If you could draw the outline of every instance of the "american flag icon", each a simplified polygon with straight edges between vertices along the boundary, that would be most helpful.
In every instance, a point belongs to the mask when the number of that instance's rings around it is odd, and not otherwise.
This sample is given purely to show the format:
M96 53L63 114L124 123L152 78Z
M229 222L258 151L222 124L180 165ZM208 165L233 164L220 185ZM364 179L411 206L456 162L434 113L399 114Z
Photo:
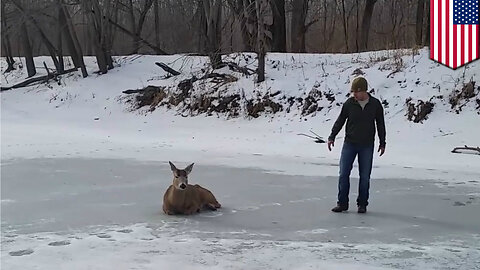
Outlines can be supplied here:
M479 40L480 36L479 31L479 0L430 0L430 58L454 69L458 68L479 58L480 53L479 44Z

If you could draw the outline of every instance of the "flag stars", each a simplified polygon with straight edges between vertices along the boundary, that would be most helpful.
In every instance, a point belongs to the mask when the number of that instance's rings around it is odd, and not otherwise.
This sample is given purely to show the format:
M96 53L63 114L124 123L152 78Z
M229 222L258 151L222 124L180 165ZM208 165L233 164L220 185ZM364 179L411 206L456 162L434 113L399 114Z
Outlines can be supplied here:
M466 24L470 25L479 23L479 5L478 1L472 0L453 0L453 15L455 24Z

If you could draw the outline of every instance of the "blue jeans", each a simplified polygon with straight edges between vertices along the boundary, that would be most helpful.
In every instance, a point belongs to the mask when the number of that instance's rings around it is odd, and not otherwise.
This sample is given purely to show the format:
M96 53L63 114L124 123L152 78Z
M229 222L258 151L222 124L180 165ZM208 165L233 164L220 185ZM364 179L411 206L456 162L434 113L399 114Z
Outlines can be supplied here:
M362 145L344 142L340 159L340 170L338 188L339 189L338 196L338 204L343 205L348 205L349 201L350 175L353 166L353 162L358 154L359 180L359 189L357 201L357 205L368 206L370 178L372 167L374 145Z

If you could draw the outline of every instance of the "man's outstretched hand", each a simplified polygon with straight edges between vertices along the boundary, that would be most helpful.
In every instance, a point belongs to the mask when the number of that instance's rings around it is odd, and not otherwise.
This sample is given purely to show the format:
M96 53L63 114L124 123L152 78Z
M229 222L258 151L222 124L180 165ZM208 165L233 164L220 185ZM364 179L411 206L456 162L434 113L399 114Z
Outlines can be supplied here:
M383 146L384 147L380 146L378 149L378 152L380 152L379 156L382 156L385 152L385 147Z
M329 151L331 151L332 147L334 147L334 141L330 140L328 140L328 147Z

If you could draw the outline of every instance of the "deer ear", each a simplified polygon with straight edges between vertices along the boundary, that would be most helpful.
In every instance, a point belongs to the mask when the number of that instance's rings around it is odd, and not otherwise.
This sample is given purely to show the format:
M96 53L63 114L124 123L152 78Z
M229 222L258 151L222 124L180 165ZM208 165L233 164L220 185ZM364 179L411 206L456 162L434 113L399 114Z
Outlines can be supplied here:
M194 163L191 164L185 168L185 170L188 176L189 173L190 174L193 168Z
M169 161L170 166L172 171L173 172L177 171L177 169L173 163Z

